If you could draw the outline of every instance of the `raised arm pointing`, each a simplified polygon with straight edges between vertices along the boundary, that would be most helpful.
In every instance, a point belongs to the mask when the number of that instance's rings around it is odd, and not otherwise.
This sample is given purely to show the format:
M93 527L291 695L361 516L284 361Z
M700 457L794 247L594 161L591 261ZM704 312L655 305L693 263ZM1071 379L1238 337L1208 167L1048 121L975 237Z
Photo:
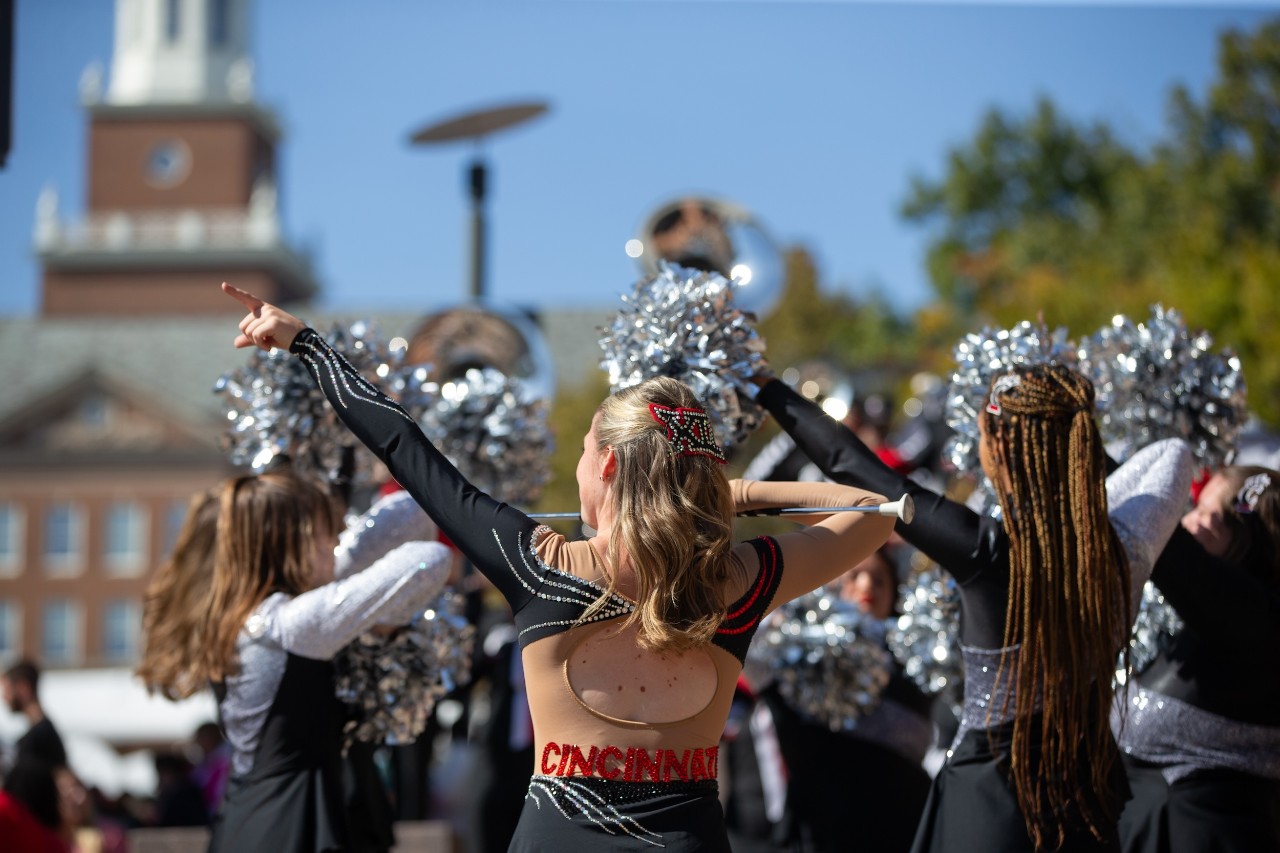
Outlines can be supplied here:
M239 323L240 335L234 340L234 347L241 348L256 346L267 351L275 348L288 350L294 339L306 326L299 319L277 307L265 302L252 294L224 282L221 286L223 292L242 304L249 312Z

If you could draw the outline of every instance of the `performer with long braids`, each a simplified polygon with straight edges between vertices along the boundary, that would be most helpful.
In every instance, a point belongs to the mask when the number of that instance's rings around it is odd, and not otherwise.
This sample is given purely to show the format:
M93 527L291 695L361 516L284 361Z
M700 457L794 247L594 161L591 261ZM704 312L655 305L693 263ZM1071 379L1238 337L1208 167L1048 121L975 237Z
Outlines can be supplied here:
M1150 577L1184 623L1169 644L1122 691L1127 716L1117 707L1114 722L1133 794L1119 822L1125 853L1190 853L1211 850L1233 853L1280 850L1280 671L1270 661L1270 651L1280 647L1280 473L1267 468L1230 466L1214 473L1160 556Z
M899 535L951 572L960 588L962 651L966 670L963 718L949 759L935 779L913 846L914 851L1116 850L1118 845L1116 823L1126 791L1116 747L1107 723L1115 664L1131 624L1128 604L1178 521L1191 479L1191 456L1185 442L1169 440L1145 448L1104 482L1104 453L1092 415L1094 396L1090 381L1066 367L1044 365L1018 369L994 379L987 408L979 417L981 466L995 485L1004 517L1003 523L925 489L887 467L849 431L781 382L760 376L758 399L831 480L914 497L916 521L898 527Z
M866 513L822 513L822 507L876 504L883 497L836 484L756 483L727 481L710 419L688 387L668 377L650 380L607 397L593 418L577 470L582 520L598 532L592 539L572 542L475 488L436 450L404 411L364 379L315 332L290 315L226 284L222 288L248 308L236 346L286 347L306 363L338 414L509 601L516 621L536 744L534 775L511 849L515 851L729 851L717 789L718 747L748 644L763 616L778 604L824 584L875 550L891 533L889 518ZM734 511L794 505L815 507L811 527L734 546Z

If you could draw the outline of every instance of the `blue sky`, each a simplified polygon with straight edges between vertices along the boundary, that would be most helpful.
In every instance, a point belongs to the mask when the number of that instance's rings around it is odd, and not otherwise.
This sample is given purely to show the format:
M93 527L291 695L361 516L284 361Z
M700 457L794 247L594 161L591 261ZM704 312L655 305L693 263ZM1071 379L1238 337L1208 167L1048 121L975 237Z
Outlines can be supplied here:
M1163 135L1168 90L1180 82L1200 96L1213 76L1217 35L1226 27L1249 29L1280 10L1280 4L918 3L583 0L440 0L259 0L253 6L257 99L276 110L286 134L280 147L282 204L287 235L313 250L326 309L429 310L466 299L468 267L467 145L411 147L408 135L431 122L474 109L526 100L549 101L547 115L490 139L489 290L494 300L548 311L565 305L613 305L640 273L623 248L655 206L691 191L731 199L751 209L781 245L803 244L815 254L824 286L861 296L876 290L904 311L931 298L923 261L928 234L897 214L912 175L941 176L948 149L969 139L987 108L1025 113L1044 94L1076 121L1105 121L1129 142L1145 146ZM36 198L43 185L57 188L64 217L83 211L86 123L76 95L81 71L95 59L110 67L114 4L105 0L17 0L13 145L0 181L0 315L29 315L38 310L39 270L31 248Z

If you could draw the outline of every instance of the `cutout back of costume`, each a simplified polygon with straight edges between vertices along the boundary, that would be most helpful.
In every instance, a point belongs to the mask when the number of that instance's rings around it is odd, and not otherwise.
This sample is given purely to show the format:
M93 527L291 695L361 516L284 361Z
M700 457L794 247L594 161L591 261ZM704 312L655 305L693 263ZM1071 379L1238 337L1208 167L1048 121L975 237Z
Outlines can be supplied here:
M528 699L538 743L559 749L572 744L587 750L609 746L643 749L706 749L714 747L722 736L746 647L776 588L782 569L776 543L766 538L752 541L738 556L751 579L742 595L734 600L711 643L683 655L660 656L637 646L634 626L622 627L636 603L616 593L609 595L604 609L583 619L586 610L605 593L602 586L552 567L555 563L576 567L585 573L593 570L596 562L587 542L567 542L556 533L534 538L536 564L518 563L512 572L531 596L514 614L521 641Z
M667 725L690 720L709 708L719 689L719 673L708 649L694 649L678 654L656 652L641 648L637 640L638 625L622 626L618 620L583 630L564 661L565 687L587 711L610 722L637 725Z

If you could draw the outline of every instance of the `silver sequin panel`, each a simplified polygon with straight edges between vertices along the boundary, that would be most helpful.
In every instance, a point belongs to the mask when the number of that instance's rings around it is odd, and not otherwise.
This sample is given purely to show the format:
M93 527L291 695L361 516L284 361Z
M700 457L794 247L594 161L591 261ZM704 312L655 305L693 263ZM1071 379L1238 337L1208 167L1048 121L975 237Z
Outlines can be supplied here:
M1130 577L1130 624L1136 616L1142 588L1149 578L1156 559L1184 514L1194 473L1194 461L1188 444L1180 439L1168 439L1151 444L1136 453L1107 478L1108 516L1127 555Z
M1117 706L1112 710L1111 722L1121 748L1126 754L1163 767L1162 775L1171 784L1199 770L1229 769L1280 781L1280 728L1244 723L1203 710L1180 700L1143 687L1130 679L1126 689L1117 693ZM1121 725L1120 702L1127 702L1127 716Z
M892 699L884 699L873 712L859 720L856 727L846 732L849 736L876 743L889 748L910 761L917 763L922 762L932 742L933 730L931 722L906 706Z
M367 568L377 559L395 547L410 541L434 541L438 539L437 526L408 493L400 490L380 498L361 516L349 522L347 528L341 533L335 555L335 577L341 579Z
M1020 646L1009 647L1005 673L1001 681L997 681L1003 649L985 649L961 645L961 650L965 673L963 706L960 723L950 748L955 749L970 730L997 726L1015 719L1016 691L1012 688L1010 680L1018 662ZM1036 709L1041 706L1037 700Z

